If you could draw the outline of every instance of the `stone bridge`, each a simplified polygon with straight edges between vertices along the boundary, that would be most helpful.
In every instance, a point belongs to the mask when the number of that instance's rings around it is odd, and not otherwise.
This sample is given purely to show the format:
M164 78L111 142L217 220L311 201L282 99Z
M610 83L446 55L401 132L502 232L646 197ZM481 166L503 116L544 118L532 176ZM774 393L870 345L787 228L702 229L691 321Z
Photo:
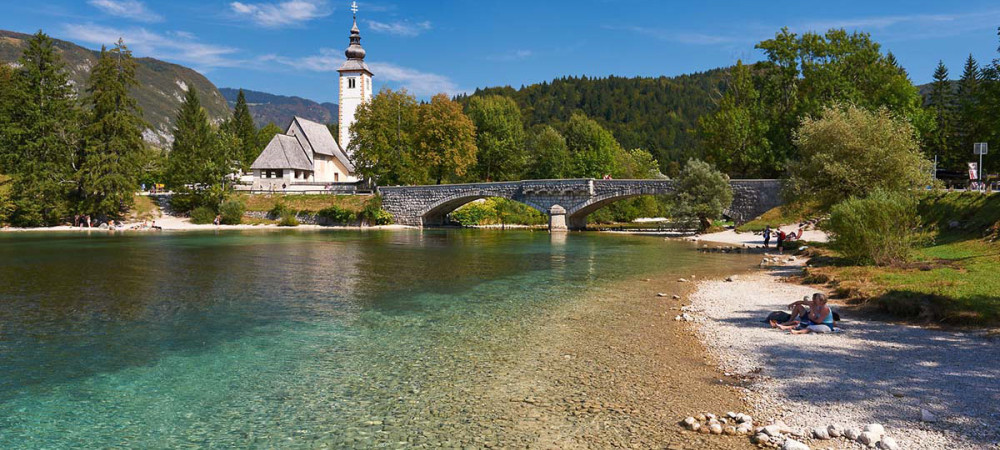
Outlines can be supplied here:
M585 229L588 215L611 203L634 196L670 194L674 191L674 180L618 180L566 179L561 180L534 180L506 182L388 187L379 187L384 209L393 215L398 224L414 226L440 226L446 224L448 214L463 205L475 200L490 197L507 198L527 205L549 216L551 231ZM731 180L735 199L725 214L738 223L747 221L780 204L781 180Z

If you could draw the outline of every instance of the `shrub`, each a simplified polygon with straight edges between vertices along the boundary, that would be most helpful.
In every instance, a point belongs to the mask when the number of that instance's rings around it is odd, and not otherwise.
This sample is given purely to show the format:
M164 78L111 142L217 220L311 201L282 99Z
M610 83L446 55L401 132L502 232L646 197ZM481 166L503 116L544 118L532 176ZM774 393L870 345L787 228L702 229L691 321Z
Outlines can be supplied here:
M382 200L380 196L376 195L367 201L359 215L360 219L370 225L387 225L393 223L393 216L382 208Z
M276 201L274 205L268 213L270 217L274 219L278 219L282 218L292 211L284 202L284 201L280 199Z
M324 219L330 223L335 224L349 224L354 222L357 218L355 213L337 206L332 206L321 210L317 214L317 216Z
M294 212L289 211L280 217L278 224L279 227L294 227L299 225L299 222Z
M856 264L881 266L901 263L909 260L915 247L927 242L927 234L920 229L921 220L917 210L917 202L912 194L889 192L878 190L864 198L853 197L832 207L830 218L826 226L832 235L831 247L838 251L845 259Z
M676 213L679 218L691 220L697 219L701 230L706 230L711 227L714 220L721 218L724 210L730 206L733 199L733 195L728 176L716 170L708 163L694 159L690 159L676 179Z
M538 211L524 204L502 198L488 198L482 201L472 202L458 209L450 214L451 219L463 226L469 226L503 224L534 225L547 223L547 219Z
M220 213L222 217L221 220L223 224L232 225L236 225L242 222L245 209L245 204L241 201L237 199L230 199L223 202L220 206Z
M194 193L176 193L170 197L170 208L176 213L189 213L202 204L202 199Z
M213 209L206 206L199 206L191 211L190 216L192 223L197 224L209 224L213 223L217 214Z

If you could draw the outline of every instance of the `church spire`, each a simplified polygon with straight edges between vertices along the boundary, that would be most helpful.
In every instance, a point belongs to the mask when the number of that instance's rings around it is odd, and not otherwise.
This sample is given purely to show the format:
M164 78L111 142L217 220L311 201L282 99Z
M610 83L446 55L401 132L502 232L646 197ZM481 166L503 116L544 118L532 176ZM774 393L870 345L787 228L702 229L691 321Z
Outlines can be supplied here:
M345 54L348 59L357 60L364 60L366 53L361 44L361 40L360 31L357 24L357 15L358 7L356 1L352 3L351 8L353 15L354 22L350 34L350 46L346 49Z

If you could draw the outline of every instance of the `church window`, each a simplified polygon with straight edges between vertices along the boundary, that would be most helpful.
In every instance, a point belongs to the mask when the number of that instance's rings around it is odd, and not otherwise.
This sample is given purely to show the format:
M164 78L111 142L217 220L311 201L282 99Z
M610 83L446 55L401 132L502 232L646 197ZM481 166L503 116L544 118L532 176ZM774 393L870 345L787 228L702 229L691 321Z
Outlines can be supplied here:
M335 174L335 182L339 182L339 173L335 173L334 176Z
M354 89L356 86L356 78L350 77L352 78L348 78L348 88L350 89Z

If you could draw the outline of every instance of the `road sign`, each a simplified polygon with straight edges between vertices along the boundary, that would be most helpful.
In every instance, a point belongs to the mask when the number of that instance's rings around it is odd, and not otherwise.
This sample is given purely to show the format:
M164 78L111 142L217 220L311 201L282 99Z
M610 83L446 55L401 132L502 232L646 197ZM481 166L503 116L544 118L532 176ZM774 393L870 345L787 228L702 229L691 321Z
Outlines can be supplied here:
M988 143L983 142L985 143L974 143L974 155L986 155L988 152Z

